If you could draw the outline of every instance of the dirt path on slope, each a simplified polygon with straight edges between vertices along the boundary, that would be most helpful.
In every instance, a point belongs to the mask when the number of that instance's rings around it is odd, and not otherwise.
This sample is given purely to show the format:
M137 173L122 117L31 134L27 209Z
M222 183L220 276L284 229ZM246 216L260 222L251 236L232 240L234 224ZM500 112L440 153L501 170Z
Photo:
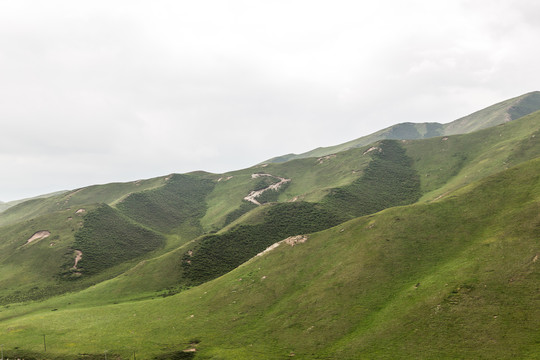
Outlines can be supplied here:
M244 196L244 200L248 201L260 206L261 204L255 199L264 193L265 192L271 190L279 190L280 187L284 184L291 181L291 179L282 178L277 176L274 176L270 174L263 174L257 173L259 174L252 174L252 178L256 178L264 176L272 177L280 180L278 183L272 184L265 188L260 190L255 191L251 191L245 198Z

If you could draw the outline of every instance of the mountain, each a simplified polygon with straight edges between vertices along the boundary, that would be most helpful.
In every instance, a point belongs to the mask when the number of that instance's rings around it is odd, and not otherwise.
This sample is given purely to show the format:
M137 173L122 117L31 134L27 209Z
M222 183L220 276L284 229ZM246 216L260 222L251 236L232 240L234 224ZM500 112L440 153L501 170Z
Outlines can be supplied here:
M353 148L367 145L383 139L391 139L406 140L427 138L448 135L463 134L498 125L521 117L527 115L540 109L540 91L534 91L493 105L447 124L434 123L415 123L407 122L394 125L369 135L338 145L318 148L301 154L289 154L280 156L267 160L265 163L290 161L294 159L325 156Z
M534 358L540 356L537 333L540 316L537 296L539 243L538 204L540 200L540 111L491 127L464 134L417 139L385 139L328 155L260 165L223 174L201 172L174 174L152 179L92 186L19 203L0 214L0 335L7 357L43 358L46 339L48 359L101 359L106 351L110 358L175 359L280 359L286 357L313 359L396 358Z

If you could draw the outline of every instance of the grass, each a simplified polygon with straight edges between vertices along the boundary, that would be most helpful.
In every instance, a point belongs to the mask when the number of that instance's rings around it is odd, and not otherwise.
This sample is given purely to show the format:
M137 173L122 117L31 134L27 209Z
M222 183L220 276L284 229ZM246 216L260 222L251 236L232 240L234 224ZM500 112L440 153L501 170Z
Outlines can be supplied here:
M381 141L370 151L371 145L331 155L262 165L222 175L191 173L122 184L99 185L19 204L0 214L0 330L0 338L8 356L43 358L43 333L49 341L47 358L101 358L106 350L111 358L129 358L135 349L138 358L184 357L184 349L197 347L195 359L280 359L291 356L308 359L387 358L490 358L539 358L539 315L537 301L539 238L540 163L536 159L540 154L540 112L505 124L469 134L421 140ZM261 207L241 200L253 189L267 186L272 177L252 178L254 173L267 173L292 180ZM283 244L264 256L251 258L269 245L288 236L325 230L294 247ZM63 281L58 274L72 266L75 250L84 246L81 267L88 271L75 281ZM422 135L436 134L438 127L425 125L403 130ZM40 229L52 232L50 237L25 245L26 240ZM86 218L76 211L85 208Z
M187 248L177 252L178 247L189 243L205 232L218 232L219 236L234 237L234 231L227 235L236 226L242 226L242 241L231 242L234 249L230 254L242 254L235 260L229 255L214 265L221 271L210 270L214 277L222 274L272 243L295 233L283 232L276 227L269 230L254 244L246 243L245 250L238 244L259 234L274 203L259 209L244 203L243 198L255 187L260 178L251 178L252 173L266 173L291 179L290 185L278 194L278 201L309 200L320 203L319 208L343 220L392 206L414 201L418 190L412 181L409 186L398 177L388 176L393 165L399 170L396 174L410 174L404 178L413 180L419 175L422 200L432 200L474 181L539 155L538 136L540 130L539 113L503 125L470 134L414 141L385 143L395 147L395 159L390 161L373 158L374 151L366 153L369 147L349 151L322 158L302 159L280 164L270 164L223 175L196 174L172 176L123 184L102 185L58 195L76 205L93 195L100 199L108 199L135 220L141 221L140 226L166 231L164 247L140 258L133 258L100 274L98 278L77 283L77 289L110 278L142 261L147 261L116 284L129 297L136 292L128 287L139 283L134 274L150 281L140 283L136 288L147 297L160 290L179 289L192 281L185 277L182 258ZM66 210L51 212L33 219L0 228L0 235L5 241L22 236L25 240L38 230L51 230L51 237L61 238L57 245L46 249L47 243L29 247L32 251L16 251L16 247L3 247L3 254L12 261L0 260L2 271L0 295L4 303L51 296L70 289L56 279L57 274L65 270L74 258L74 235L81 222L78 205ZM43 263L48 263L38 275L33 271ZM141 191L126 196L126 191L140 187ZM393 201L387 202L384 195L393 192ZM309 232L321 229L304 227L301 232ZM31 202L23 207L32 215ZM88 210L96 206L80 205ZM171 273L170 277L162 277L161 273ZM171 251L178 255L162 256ZM405 202L398 196L409 196ZM336 194L344 195L344 199L336 198ZM407 150L405 154L400 152L401 147ZM154 204L148 208L140 204ZM217 258L211 255L207 261ZM413 192L403 191L409 187ZM160 200L167 197L170 202ZM148 269L148 275L141 275Z
M102 306L88 306L82 301L70 303L75 294L21 307L5 308L0 311L0 332L6 354L42 353L44 333L48 335L48 358L74 358L83 353L99 355L105 351L120 358L129 358L135 349L138 358L147 359L188 348L196 338L196 359L280 359L293 354L300 359L354 359L360 354L366 358L411 358L420 359L443 358L534 358L540 356L536 329L540 327L540 316L536 291L539 278L538 262L533 260L539 252L540 161L533 161L474 184L438 202L389 209L377 214L355 219L331 229L310 236L307 242L293 247L282 245L264 256L255 258L222 277L170 297ZM86 291L87 295L101 291L98 287Z
M251 225L239 225L224 233L204 237L185 253L182 264L186 278L193 284L199 284L224 274L233 269L274 243L290 236L313 232L331 227L339 222L339 217L313 204L305 202L296 202L277 204L269 209L262 223Z
M531 159L540 155L540 148L537 137L540 133L540 112L536 112L515 121L469 134L435 138L431 139L407 141L403 145L406 150L407 155L413 159L415 169L420 176L422 196L422 200L430 200L461 187L467 184Z

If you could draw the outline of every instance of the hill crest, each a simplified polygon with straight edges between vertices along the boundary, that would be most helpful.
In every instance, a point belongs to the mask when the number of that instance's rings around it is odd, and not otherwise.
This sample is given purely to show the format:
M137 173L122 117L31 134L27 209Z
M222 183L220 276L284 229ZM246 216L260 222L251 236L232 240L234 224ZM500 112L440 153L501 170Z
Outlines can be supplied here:
M350 149L367 145L384 139L405 140L411 140L468 133L505 123L519 118L534 112L540 110L540 91L534 91L495 104L453 121L445 124L435 122L419 123L407 122L396 124L368 135L340 144L328 147L320 147L304 153L298 154L291 153L272 158L262 163L278 163L296 159L325 156Z

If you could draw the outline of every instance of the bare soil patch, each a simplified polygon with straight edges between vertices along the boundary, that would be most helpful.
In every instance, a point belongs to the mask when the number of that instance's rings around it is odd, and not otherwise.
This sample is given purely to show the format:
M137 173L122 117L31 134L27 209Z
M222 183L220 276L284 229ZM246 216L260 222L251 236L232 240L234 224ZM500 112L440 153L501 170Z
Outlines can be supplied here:
M307 241L308 237L307 235L295 235L297 236L292 236L280 241L273 244L268 247L263 251L257 254L256 256L261 256L271 251L276 248L281 244L284 243L291 246L294 246L298 244L303 243Z
M34 241L43 239L49 236L50 236L50 232L46 230L42 230L35 233L27 240L26 244L30 243Z
M83 252L79 250L75 250L75 256L76 254L74 266L73 265L72 269L77 269L77 265L78 263L82 258Z

